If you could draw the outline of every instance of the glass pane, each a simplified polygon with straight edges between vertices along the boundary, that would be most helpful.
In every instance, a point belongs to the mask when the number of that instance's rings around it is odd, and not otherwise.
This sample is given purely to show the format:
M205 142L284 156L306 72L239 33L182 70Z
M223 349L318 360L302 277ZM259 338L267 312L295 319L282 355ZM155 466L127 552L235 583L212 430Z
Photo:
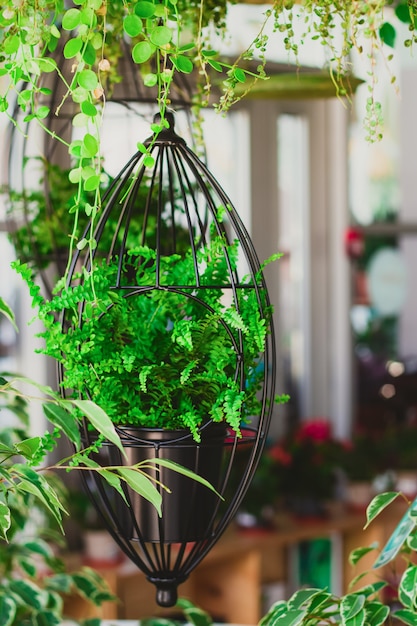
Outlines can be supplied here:
M296 415L305 414L309 396L308 354L309 348L308 334L309 288L309 206L308 121L302 116L284 114L278 117L278 161L279 235L278 249L285 253L279 264L280 302L280 326L281 342L280 349L283 356L285 371L285 388L291 396L291 409Z

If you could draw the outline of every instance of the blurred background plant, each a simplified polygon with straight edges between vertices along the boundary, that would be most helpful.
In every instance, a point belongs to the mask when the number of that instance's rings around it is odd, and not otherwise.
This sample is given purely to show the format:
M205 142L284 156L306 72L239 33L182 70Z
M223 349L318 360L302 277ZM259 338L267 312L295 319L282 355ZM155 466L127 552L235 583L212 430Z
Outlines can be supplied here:
M28 400L1 383L0 388L0 463L1 469L0 502L7 505L9 512L9 526L6 532L0 533L0 619L2 626L20 626L24 624L43 624L51 626L61 623L65 615L65 598L78 596L98 606L104 601L115 600L106 583L92 568L85 567L69 572L58 553L65 550L66 544L57 520L45 498L45 492L56 494L64 511L67 506L67 490L57 474L49 470L43 473L44 482L36 481L37 471L23 455L30 448ZM18 489L11 479L12 474L8 471L14 468L22 473Z
M325 418L315 418L304 422L291 431L271 448L270 454L275 464L275 471L277 475L278 493L284 504L290 508L296 515L323 515L326 511L325 502L338 497L340 459L346 444L333 436L331 425Z
M362 481L367 481L371 482L377 475L385 469L383 460L386 451L384 451L380 440L378 446L378 436L374 433L363 430L357 430L352 436L350 440L345 442L340 457L340 464L346 476L347 480L351 482Z

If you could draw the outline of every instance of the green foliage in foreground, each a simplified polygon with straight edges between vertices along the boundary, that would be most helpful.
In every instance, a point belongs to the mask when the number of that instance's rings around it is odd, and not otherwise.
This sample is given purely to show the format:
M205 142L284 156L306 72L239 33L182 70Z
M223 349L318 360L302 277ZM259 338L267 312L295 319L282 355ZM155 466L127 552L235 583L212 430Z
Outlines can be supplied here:
M416 520L417 498L409 507L384 547L374 545L358 548L351 553L350 561L353 566L359 563L364 556L373 553L378 555L373 567L376 581L340 597L330 593L328 589L309 588L296 591L288 601L280 601L274 604L260 622L260 626L315 626L320 624L350 626L381 626L391 620L399 621L411 626L417 626L417 567L415 560L417 549L417 535ZM392 565L394 572L396 567L395 558L401 555L404 568L396 590L395 610L383 602L383 588L393 584L387 569L381 570L382 566ZM368 506L366 527L402 494L395 492L378 494ZM351 586L355 585L369 572L363 572L352 581Z

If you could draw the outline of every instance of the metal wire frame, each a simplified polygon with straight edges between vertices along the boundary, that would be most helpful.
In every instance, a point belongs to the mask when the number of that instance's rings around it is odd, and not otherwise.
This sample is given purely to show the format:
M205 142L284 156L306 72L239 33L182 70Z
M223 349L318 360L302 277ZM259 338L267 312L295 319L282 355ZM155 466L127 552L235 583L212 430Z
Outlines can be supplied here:
M208 290L219 289L233 302L239 313L242 293L246 290L254 290L261 318L268 319L269 327L264 353L258 356L263 379L259 383L260 412L243 428L241 437L229 427L222 439L223 450L219 477L214 484L225 501L217 499L201 536L182 537L178 540L166 540L164 518L171 518L170 500L165 498L162 520L158 520L159 538L147 539L135 514L136 505L131 491L125 490L129 507L92 472L85 481L92 502L101 515L110 533L124 552L157 588L157 602L164 607L175 604L178 587L207 554L220 537L236 513L249 486L263 449L271 418L275 384L276 350L267 289L257 255L248 233L230 200L211 173L175 132L173 117L168 117L170 127L146 142L156 163L151 171L145 169L142 152L135 154L114 180L103 200L103 211L95 229L96 248L91 252L77 251L72 261L68 282L70 284L81 264L88 269L97 261L116 262L117 270L113 287L127 298L139 298L155 290L192 299L203 307L210 308L204 298ZM198 473L205 443L196 444L189 433L174 432L164 441L150 441L121 427L116 428L129 454L144 453L155 457L164 456L167 445L176 449L185 444L195 448L196 456L190 467ZM204 283L197 258L199 250L207 245L213 231L227 242L238 240L240 255L236 270L230 256L228 244L224 244L224 256L228 271L228 281ZM133 244L148 245L156 250L154 281L139 285L134 273L128 272L127 253L132 243L130 228L135 232ZM194 275L182 284L166 284L161 273L161 259L168 254L184 254L185 249L190 250L194 261ZM243 391L247 384L244 353L245 337L243 331L230 329L225 320L220 320L236 354L235 378ZM234 494L228 493L228 482L240 446L250 449L247 464ZM189 508L184 513L186 529L200 503L196 485L188 490ZM108 446L103 446L97 458L103 465L110 460L124 463L121 455ZM91 443L95 438L84 423L82 435L85 443ZM107 233L107 226L118 223L113 233ZM62 364L59 368L60 383L65 378ZM219 207L225 207L224 219L219 219ZM249 280L241 280L243 275L250 276ZM201 427L202 434L208 426Z

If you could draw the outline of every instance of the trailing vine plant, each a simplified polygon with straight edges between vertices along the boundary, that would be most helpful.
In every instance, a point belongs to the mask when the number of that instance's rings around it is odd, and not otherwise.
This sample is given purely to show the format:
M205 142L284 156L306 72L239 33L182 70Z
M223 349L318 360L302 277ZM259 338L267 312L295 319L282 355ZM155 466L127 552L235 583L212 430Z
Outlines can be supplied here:
M68 178L78 187L71 210L74 214L74 228L70 234L69 259L75 246L95 248L93 233L81 240L77 238L77 224L81 210L94 220L101 207L100 183L102 174L101 135L105 106L115 83L123 79L118 73L118 61L123 52L121 41L128 41L133 62L137 64L145 87L157 88L157 103L161 118L151 126L155 137L167 124L165 113L170 106L170 92L176 74L193 74L201 84L196 89L196 107L206 106L209 102L214 73L222 78L222 92L215 108L224 114L242 95L236 95L236 85L245 84L244 95L253 83L266 77L267 52L275 34L292 59L297 60L300 45L309 38L328 51L328 67L338 95L349 96L350 54L355 49L369 59L369 95L366 114L370 140L381 138L381 107L375 100L376 57L385 54L385 43L392 46L396 28L386 20L385 9L393 5L398 19L409 24L410 35L404 43L410 47L415 39L416 2L410 0L374 0L370 2L363 0L273 0L267 10L261 9L259 32L234 62L225 61L219 55L209 33L227 33L227 15L231 1L190 0L76 0L69 6L57 0L25 1L3 0L0 10L0 110L14 124L20 124L12 116L12 104L15 99L23 114L24 123L32 121L67 147L72 163ZM67 101L75 107L71 124L81 132L79 139L67 139L50 130L45 122L48 116L61 114ZM54 111L50 111L49 98L51 92L46 80L49 74L57 75L63 91L62 100ZM149 147L139 143L145 165L152 168L153 162ZM65 74L57 57L62 54L72 71ZM93 195L91 202L81 202L86 193ZM296 35L295 24L301 24L301 35ZM255 69L249 68L248 61L255 62ZM271 24L273 36L266 33Z

